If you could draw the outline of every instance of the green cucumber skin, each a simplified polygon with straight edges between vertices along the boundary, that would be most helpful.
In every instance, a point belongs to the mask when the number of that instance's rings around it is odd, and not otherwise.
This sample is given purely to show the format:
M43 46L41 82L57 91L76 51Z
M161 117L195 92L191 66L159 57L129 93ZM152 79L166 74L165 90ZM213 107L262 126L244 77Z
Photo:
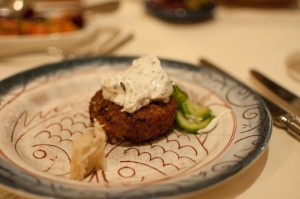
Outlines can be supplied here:
M188 95L183 91L175 84L173 84L173 91L172 96L176 98L175 99L179 102L177 103L181 103L188 99Z
M178 126L183 129L187 131L188 132L193 133L197 133L197 131L206 127L211 121L211 120L215 117L211 115L207 117L202 121L197 123L195 122L189 121L184 115L181 111L177 110L175 119Z
M186 131L190 133L194 133L196 134L198 130L205 128L211 121L214 117L211 113L211 110L207 107L199 105L189 100L187 93L186 93L180 89L177 85L173 83L173 91L172 96L177 100L178 104L178 108L177 108L175 120L178 126ZM195 120L193 122L192 119L187 119L191 117L189 116L192 116L201 120L203 120L200 122Z
M183 105L179 107L186 117L189 115L192 115L199 118L203 118L203 119L211 115L211 110L209 108L196 104L191 101L187 99L186 101L181 104Z
M194 103L188 99L188 95L177 86L179 85L173 84L173 91L172 96L177 100L178 104L178 109L182 111L182 114L183 112L185 116L190 115L201 118L205 118L206 116L210 115L210 109L208 108Z

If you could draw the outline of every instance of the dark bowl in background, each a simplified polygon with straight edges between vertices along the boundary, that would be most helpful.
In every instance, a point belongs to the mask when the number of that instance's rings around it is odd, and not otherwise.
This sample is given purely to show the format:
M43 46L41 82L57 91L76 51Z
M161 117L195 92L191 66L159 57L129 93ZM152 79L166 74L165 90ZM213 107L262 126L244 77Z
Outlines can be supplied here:
M156 5L150 0L146 0L145 3L146 10L152 15L166 21L176 23L191 23L205 21L213 18L213 12L217 4L213 2L205 5L196 10L190 10L183 8L172 9L166 8L162 8Z

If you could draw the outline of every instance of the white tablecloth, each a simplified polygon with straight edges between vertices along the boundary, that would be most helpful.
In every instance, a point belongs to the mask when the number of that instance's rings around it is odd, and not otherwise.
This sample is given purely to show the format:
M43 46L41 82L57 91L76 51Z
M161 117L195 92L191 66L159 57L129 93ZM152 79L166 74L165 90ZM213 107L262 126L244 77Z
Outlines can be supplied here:
M300 96L300 84L288 75L286 67L286 60L289 55L300 48L300 9L266 9L217 7L214 19L206 22L193 24L173 24L162 21L146 13L142 1L136 0L123 0L120 8L117 12L103 15L100 23L104 25L111 24L118 27L131 30L134 34L134 39L129 43L115 52L116 55L132 55L153 54L158 56L197 64L200 58L207 58L220 66L247 85L261 92L261 90L250 77L249 68L256 68ZM237 198L242 199L265 198L280 199L284 198L295 199L300 198L300 143L290 136L283 130L274 127L269 146L258 160L245 170L222 183L203 191L186 196L181 198ZM27 56L0 61L0 79L39 65L60 60L59 57L44 55ZM10 198L10 193L0 189L0 198Z

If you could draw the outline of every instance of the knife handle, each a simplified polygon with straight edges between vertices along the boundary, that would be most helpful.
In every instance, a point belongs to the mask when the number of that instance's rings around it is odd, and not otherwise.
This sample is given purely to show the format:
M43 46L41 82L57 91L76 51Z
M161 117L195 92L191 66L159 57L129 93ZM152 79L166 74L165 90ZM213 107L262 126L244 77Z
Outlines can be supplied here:
M298 139L300 142L300 121L296 116L296 115L288 113L289 114L285 114L281 116L280 117L281 125L278 126L282 126L280 127L285 128L287 131L289 133L294 137Z

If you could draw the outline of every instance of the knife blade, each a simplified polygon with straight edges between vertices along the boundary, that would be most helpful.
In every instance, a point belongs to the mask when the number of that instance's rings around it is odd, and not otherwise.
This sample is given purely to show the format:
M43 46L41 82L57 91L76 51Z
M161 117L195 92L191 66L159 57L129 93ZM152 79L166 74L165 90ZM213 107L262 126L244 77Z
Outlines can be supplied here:
M267 77L261 73L253 69L250 72L260 83L270 91L278 97L287 103L287 107L288 105L292 111L293 110L298 113L300 113L300 98L295 94L291 92L285 88L281 86Z
M295 114L289 113L263 96L258 94L264 101L268 108L272 116L273 123L276 127L280 128L285 129L288 133L299 141L300 141L300 121ZM209 61L205 59L200 59L200 65L207 68L212 68L217 71L230 77L236 80L233 76L229 74L216 65Z

